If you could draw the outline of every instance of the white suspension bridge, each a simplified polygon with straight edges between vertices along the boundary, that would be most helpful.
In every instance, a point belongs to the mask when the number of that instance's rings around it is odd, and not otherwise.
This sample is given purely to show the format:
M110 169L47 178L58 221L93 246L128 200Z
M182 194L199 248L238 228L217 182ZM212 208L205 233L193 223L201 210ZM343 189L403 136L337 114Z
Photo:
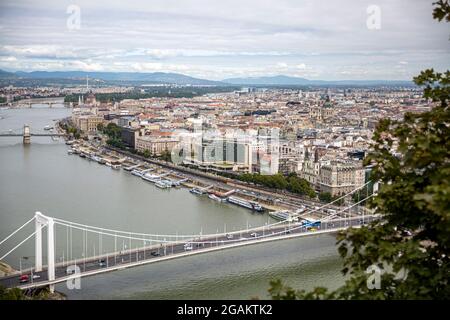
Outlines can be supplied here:
M0 262L22 247L24 243L34 237L34 266L27 269L19 268L21 272L0 278L0 284L6 287L16 287L27 289L48 286L53 293L55 284L81 277L85 277L141 265L215 251L262 243L335 232L352 227L360 227L377 219L376 215L367 213L367 209L360 205L376 194L379 185L375 184L372 194L316 221L290 219L262 226L227 232L225 228L223 232L211 234L176 234L162 234L142 233L98 227L52 217L36 212L34 216L0 242L0 251L16 234L34 221L34 231L13 247L0 256ZM368 183L325 205L301 214L303 216L318 212L364 188L368 188ZM47 236L46 265L43 265L43 231L45 227ZM56 260L56 248L62 252ZM19 277L24 274L28 275L26 279ZM75 242L81 246L74 246ZM72 273L76 269L80 272ZM60 229L57 234L56 227Z

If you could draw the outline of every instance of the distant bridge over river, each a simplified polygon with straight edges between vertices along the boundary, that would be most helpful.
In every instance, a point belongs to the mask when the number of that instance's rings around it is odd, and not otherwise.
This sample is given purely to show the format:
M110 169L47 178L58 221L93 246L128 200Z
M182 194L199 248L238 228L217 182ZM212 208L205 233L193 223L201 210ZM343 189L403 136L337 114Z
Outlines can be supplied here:
M30 144L31 142L31 136L42 137L64 137L67 135L64 133L51 132L41 133L32 133L30 129L30 126L25 124L22 132L18 132L13 130L11 130L4 132L0 132L0 137L22 137L23 141L23 144Z
M12 108L33 108L33 105L48 105L49 108L54 108L52 107L63 105L61 106L67 107L71 107L71 103L64 102L64 98L58 97L54 98L37 98L25 99L13 102L9 105Z

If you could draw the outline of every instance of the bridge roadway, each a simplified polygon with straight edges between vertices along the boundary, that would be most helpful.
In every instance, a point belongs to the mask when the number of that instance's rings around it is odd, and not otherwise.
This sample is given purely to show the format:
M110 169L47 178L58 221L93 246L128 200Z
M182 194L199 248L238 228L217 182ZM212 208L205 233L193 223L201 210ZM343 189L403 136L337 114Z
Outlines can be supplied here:
M72 277L67 272L67 266L76 264L80 269L80 277L90 276L98 274L161 261L203 253L236 247L305 236L336 232L351 227L359 227L374 220L376 216L365 216L334 220L323 221L316 231L312 231L306 226L302 226L298 223L278 225L274 227L261 227L256 230L257 236L252 235L256 229L244 232L232 232L215 237L180 240L176 242L137 248L130 250L107 254L100 256L79 259L62 263L57 263L55 269L55 280L50 283L47 279L47 272L45 268L41 271L32 274L39 275L38 279L32 279L27 283L19 283L20 274L11 275L0 279L0 284L6 287L19 287L23 289L46 286L66 281ZM184 244L190 242L195 242L192 250L185 250ZM233 235L233 242L228 243L227 235ZM22 274L31 274L31 270L24 270ZM105 265L100 264L101 259Z

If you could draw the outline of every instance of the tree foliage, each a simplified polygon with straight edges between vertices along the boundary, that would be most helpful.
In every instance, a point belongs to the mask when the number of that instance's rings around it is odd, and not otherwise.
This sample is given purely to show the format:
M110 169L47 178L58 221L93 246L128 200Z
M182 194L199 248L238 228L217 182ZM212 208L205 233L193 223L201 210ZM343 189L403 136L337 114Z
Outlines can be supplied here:
M373 150L364 161L373 165L371 180L381 182L380 192L368 203L382 219L359 229L349 229L338 236L338 250L344 262L343 274L349 277L342 287L331 293L323 288L317 288L313 292L297 291L285 286L280 282L273 282L269 291L274 299L450 299L450 288L449 283L450 269L450 112L448 104L450 93L450 72L439 73L429 68L413 79L417 85L424 87L424 97L435 103L431 111L418 114L406 113L403 121L381 120L375 130ZM375 265L381 272L380 289L371 289L367 284L368 278L367 269ZM439 1L434 12L434 18L449 20L449 10L448 1Z
M48 287L44 287L36 289L29 291L25 291L19 288L7 288L0 284L0 300L65 300L66 296L60 292L51 293Z
M70 124L66 123L62 123L60 126L69 134L73 136L75 139L79 139L81 136L81 131L74 126Z
M106 127L102 125L103 126L97 125L97 129L102 132L106 135L108 136L107 143L109 145L119 148L124 148L124 146L121 135L122 130L121 127L120 127L113 123L109 123Z
M361 200L365 199L372 195L374 191L373 189L374 185L372 181L370 180L365 188L363 188L353 193L352 198L353 202L358 203L360 203L360 205L365 205L368 201L369 200L361 201Z
M152 155L150 151L151 150L145 149L142 154L145 158L150 158Z
M170 151L166 150L164 150L159 157L159 159L160 159L167 162L171 162L172 160L172 156Z
M26 297L21 289L17 288L12 288L8 289L1 285L0 286L0 300L24 300L27 298Z
M328 203L332 201L332 198L331 193L327 192L320 192L318 195L318 197L320 201Z
M239 87L229 86L225 86L221 87L217 86L205 87L193 87L189 86L177 87L167 86L169 87L161 87L149 88L142 92L140 88L128 92L118 93L95 93L96 100L104 103L111 102L119 102L125 99L145 99L157 97L182 98L191 98L211 93L231 92L235 90L239 90ZM69 102L77 103L79 100L79 94L71 94L65 96L64 102L68 103Z
M434 3L436 6L433 12L433 18L439 20L437 21L441 21L445 19L448 22L450 22L450 5L448 1L449 0L440 0Z
M291 173L286 177L280 174L270 175L263 175L256 173L253 174L247 173L237 176L239 180L260 185L270 188L281 190L287 190L294 193L304 195L311 197L315 197L315 192L307 180L298 177L295 173Z
M318 194L318 196L319 200L326 203L334 202L335 205L342 205L344 202L344 198L340 199L342 196L339 195L333 196L328 192L322 192Z

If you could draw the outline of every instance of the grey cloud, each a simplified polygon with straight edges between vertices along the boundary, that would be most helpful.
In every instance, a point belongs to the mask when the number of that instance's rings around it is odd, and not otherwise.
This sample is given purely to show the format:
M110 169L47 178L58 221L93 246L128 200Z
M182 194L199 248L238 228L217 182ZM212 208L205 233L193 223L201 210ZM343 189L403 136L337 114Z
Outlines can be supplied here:
M271 0L267 1L247 0L210 1L202 0L169 1L165 0L139 1L75 1L81 7L81 30L69 31L66 26L68 1L28 1L18 0L10 3L0 2L0 56L11 61L0 60L0 68L25 68L29 70L45 67L57 69L72 68L92 68L123 71L140 70L182 71L196 76L205 75L214 79L230 76L247 74L251 76L282 72L286 74L326 78L352 77L379 78L409 77L425 67L432 65L447 69L450 54L448 26L434 21L431 16L431 1L417 0L375 0L381 9L381 30L368 30L366 26L366 8L373 1L359 0L335 1L313 0ZM400 68L393 69L399 61L409 61ZM287 67L276 69L283 62ZM295 67L302 64L306 67L302 69Z

